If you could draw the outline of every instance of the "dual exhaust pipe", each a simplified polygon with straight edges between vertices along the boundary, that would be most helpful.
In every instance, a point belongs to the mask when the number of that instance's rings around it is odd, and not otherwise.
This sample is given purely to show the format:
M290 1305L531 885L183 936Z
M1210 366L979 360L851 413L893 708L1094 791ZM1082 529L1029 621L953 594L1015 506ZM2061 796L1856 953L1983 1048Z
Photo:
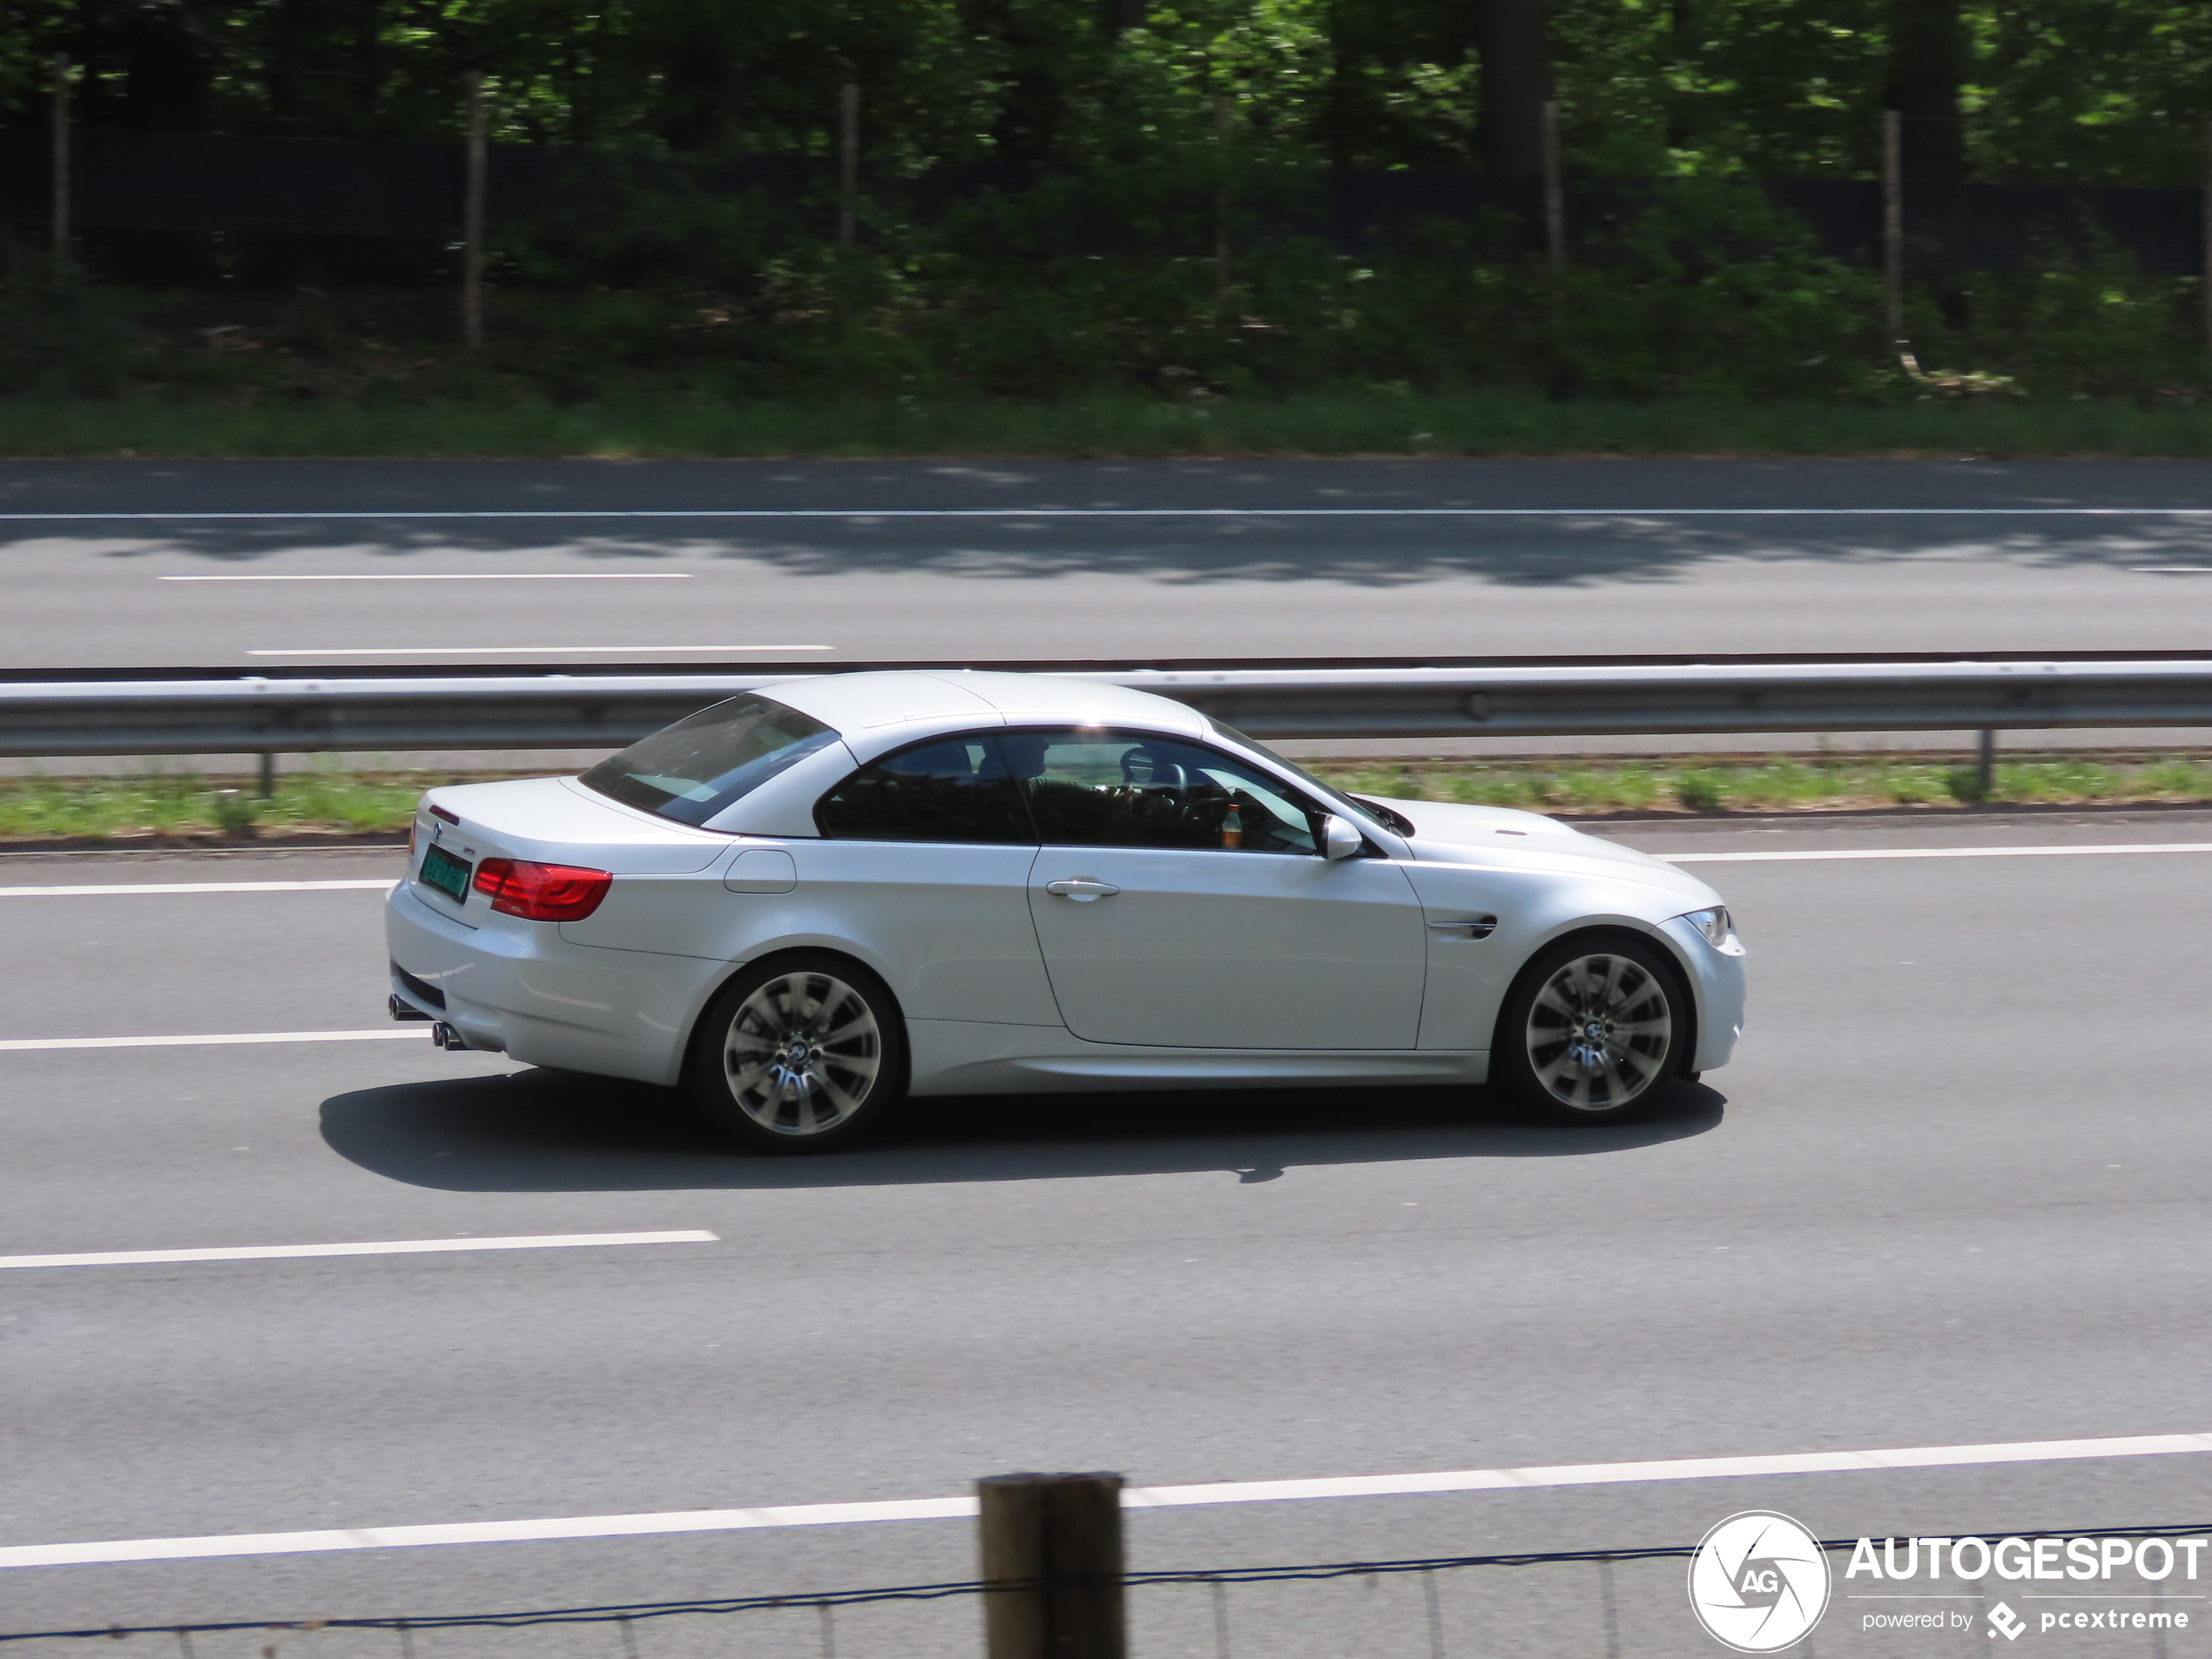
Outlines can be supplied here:
M428 1022L432 1024L430 1035L434 1045L442 1050L462 1051L469 1049L471 1046L456 1028L407 1002L394 993L388 999L388 1009L393 1021L405 1022Z

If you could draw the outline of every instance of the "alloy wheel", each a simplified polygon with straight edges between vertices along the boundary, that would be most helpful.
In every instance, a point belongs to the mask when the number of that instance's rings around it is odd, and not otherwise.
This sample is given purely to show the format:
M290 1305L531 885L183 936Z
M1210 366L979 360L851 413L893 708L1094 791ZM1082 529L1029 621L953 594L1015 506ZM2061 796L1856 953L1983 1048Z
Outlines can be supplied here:
M1595 1112L1618 1109L1643 1094L1662 1074L1671 1049L1674 1024L1667 987L1656 974L1627 955L1595 954L1571 960L1555 971L1538 992L1529 1009L1525 1035L1527 1058L1537 1082L1557 1103L1577 1110Z
M883 1035L873 1008L859 989L828 973L800 970L767 980L744 999L732 1016L724 1046L725 1073L732 1098L755 1124L777 1135L801 1137L824 1134L853 1118L876 1088L884 1059Z

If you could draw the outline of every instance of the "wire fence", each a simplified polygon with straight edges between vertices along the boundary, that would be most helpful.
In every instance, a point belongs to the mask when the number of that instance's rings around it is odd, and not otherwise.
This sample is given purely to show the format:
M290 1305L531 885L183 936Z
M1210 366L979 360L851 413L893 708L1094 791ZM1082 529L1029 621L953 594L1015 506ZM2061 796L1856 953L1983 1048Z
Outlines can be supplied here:
M464 172L461 145L395 140L151 132L85 128L73 136L71 223L78 231L185 233L252 238L413 239L443 248L462 228ZM1915 183L1905 199L1905 229L1919 260L1959 268L2043 269L2062 248L2080 255L2108 242L2152 275L2193 275L2202 271L2202 189L2051 183ZM768 154L725 162L497 144L488 149L487 211L494 226L605 230L625 213L648 212L678 192L700 203L750 203L822 226L838 165L833 158ZM1534 257L1545 245L1539 180L1447 168L1315 170L1300 200L1259 211L1248 231L1318 238L1346 254L1404 252L1428 220L1477 229L1490 257ZM914 179L863 165L860 184L880 211L919 223L940 222L962 206L1030 196L1053 175L1022 163L974 161L941 165ZM1883 193L1874 179L1759 179L1757 186L1837 259L1870 266L1880 263ZM1610 232L1680 187L1666 179L1571 176L1563 182L1568 242L1600 259ZM52 166L44 137L0 132L0 219L29 234L48 222ZM1060 230L1073 252L1143 246L1153 232L1120 222L1089 196ZM1165 186L1157 206L1183 212L1211 199L1210 185L1185 201Z
M1683 1545L1128 1572L1130 1651L1140 1659L1674 1659L1722 1651L1691 1617L1682 1566L1698 1547ZM969 1659L981 1651L981 1597L1032 1586L964 1581L821 1592L409 1616L265 1619L0 1632L10 1656L34 1659L37 1642L75 1652L84 1641L130 1642L187 1659L699 1659L755 1655L798 1659ZM1790 1656L1865 1652L1989 1656L1997 1635L1989 1615L2002 1599L2032 1604L2094 1597L2046 1595L1986 1577L1955 1596L1960 1615L1943 1629L1913 1630L1910 1642L1855 1608L1841 1565L1826 1617ZM2095 1653L2175 1659L2212 1627L2195 1583L2149 1581L2132 1604L2155 1605L2183 1621L2101 1634ZM2203 1523L2020 1531L2006 1539L2170 1539L2206 1535ZM1858 1539L1821 1540L1823 1550L1848 1559Z

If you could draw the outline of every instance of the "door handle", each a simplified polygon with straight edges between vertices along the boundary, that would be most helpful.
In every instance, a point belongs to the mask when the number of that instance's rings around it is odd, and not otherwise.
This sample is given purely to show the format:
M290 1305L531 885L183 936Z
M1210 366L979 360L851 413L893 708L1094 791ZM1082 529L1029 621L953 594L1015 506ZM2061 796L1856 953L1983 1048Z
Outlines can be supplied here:
M1046 891L1055 895L1066 896L1079 901L1090 901L1116 894L1122 890L1117 886L1094 878L1083 877L1073 877L1049 881L1046 885Z

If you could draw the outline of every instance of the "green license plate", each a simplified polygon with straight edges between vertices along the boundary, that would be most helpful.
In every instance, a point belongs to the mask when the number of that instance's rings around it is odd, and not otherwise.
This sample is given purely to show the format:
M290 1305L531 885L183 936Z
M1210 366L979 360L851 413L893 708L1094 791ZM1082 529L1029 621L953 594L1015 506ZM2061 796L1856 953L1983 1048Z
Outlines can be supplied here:
M458 903L465 904L473 867L469 862L454 856L434 844L426 850L418 877L423 883L446 894Z

